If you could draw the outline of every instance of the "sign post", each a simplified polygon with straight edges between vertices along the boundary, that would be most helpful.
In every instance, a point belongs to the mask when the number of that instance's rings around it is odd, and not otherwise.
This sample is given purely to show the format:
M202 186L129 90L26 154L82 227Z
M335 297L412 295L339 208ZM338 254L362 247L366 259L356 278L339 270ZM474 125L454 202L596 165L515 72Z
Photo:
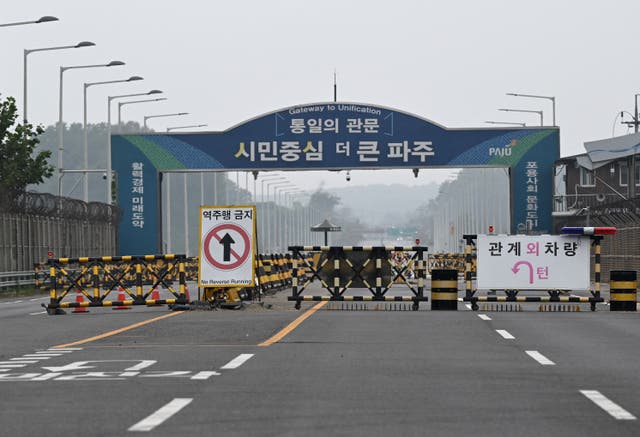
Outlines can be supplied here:
M255 233L255 223L256 211L255 206L200 206L200 215L199 283L199 287L232 287L253 286L255 278L255 256L256 252Z

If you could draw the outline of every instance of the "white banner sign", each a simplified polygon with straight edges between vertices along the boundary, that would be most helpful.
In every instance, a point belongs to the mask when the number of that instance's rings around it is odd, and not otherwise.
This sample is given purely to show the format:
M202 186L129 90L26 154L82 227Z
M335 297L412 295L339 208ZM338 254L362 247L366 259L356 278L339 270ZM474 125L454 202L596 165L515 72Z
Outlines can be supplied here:
M254 206L200 206L200 213L199 287L247 286L253 286L255 275L255 219L256 211Z
M477 235L477 289L559 290L586 290L590 288L590 238L573 235L540 235L536 236L518 235Z

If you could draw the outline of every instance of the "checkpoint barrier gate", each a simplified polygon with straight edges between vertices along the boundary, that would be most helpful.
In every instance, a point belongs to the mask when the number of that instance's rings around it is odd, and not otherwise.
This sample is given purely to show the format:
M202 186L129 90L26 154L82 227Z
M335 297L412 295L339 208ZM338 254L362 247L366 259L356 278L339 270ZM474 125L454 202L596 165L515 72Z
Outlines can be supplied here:
M167 254L163 255L86 257L74 258L52 258L47 261L49 268L49 284L50 300L48 305L44 305L49 315L64 314L63 308L110 307L126 308L136 305L154 306L166 304L171 305L188 303L186 284L185 263L187 259L186 255ZM159 286L164 286L176 299L148 299ZM113 291L122 296L127 296L131 299L106 300ZM62 302L71 292L78 292L76 302ZM177 276L179 283L179 291L174 290L168 278ZM154 262L164 260L163 267L159 268ZM152 277L154 281L145 281L143 277ZM133 272L134 279L130 280Z
M604 300L601 296L601 245L602 235L589 235L594 252L595 264L594 287L590 292L592 297L566 296L561 296L562 290L547 290L548 296L517 296L521 290L517 289L504 289L505 296L480 296L476 295L477 290L473 290L472 279L473 248L478 237L476 234L466 234L462 236L466 243L465 248L465 271L464 275L465 287L465 295L462 301L471 302L472 310L476 311L479 309L478 302L504 303L509 302L572 303L589 303L591 311L596 311L596 304L604 302Z
M296 302L295 308L300 309L302 301L353 301L357 302L372 301L413 302L412 309L418 311L420 302L425 302L429 299L424 295L425 263L425 253L428 249L423 246L390 246L289 246L293 256L292 277L292 294L287 300ZM304 290L315 277L329 293L328 295L303 296ZM399 278L412 292L412 296L386 296L389 290ZM401 266L393 263L392 252L413 252ZM371 294L364 296L355 296L345 295L346 291L355 288L367 288ZM413 286L405 275L410 265L414 267L417 285ZM303 252L321 252L317 265L309 262L310 256ZM305 281L300 287L298 272L300 266L310 273L304 280Z

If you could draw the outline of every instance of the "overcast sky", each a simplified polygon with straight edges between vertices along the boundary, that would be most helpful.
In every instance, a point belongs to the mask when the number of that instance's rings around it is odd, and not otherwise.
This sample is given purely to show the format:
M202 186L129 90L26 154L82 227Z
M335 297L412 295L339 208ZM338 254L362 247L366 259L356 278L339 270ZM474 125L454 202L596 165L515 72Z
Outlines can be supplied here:
M498 108L544 110L545 124L551 124L551 101L505 96L507 92L554 96L557 100L556 120L561 130L561 156L583 153L583 142L627 133L627 127L613 123L620 110L634 111L634 93L640 93L640 0L595 1L543 0L530 1L496 0L428 1L424 0L220 1L111 0L102 2L73 0L3 1L0 24L35 19L46 14L60 18L58 22L0 28L0 94L14 96L22 109L23 50L73 44L84 40L96 42L96 47L33 53L28 56L28 121L49 125L57 122L59 67L122 60L128 65L121 67L74 70L65 73L64 121L82 122L82 83L123 79L135 74L145 77L145 81L89 87L88 118L91 123L106 122L107 96L162 89L168 101L124 106L123 119L141 121L147 115L189 111L186 117L150 119L149 126L161 132L172 126L207 123L207 130L224 130L254 116L293 105L333 100L333 71L338 71L338 100L385 106L412 113L449 127L490 127L485 121L515 121L538 125L537 114L497 112ZM447 178L450 170L422 171L417 180L408 170L384 173L353 173L351 184L378 182L420 183ZM344 175L315 172L289 178L306 189L324 182L326 186L345 185Z

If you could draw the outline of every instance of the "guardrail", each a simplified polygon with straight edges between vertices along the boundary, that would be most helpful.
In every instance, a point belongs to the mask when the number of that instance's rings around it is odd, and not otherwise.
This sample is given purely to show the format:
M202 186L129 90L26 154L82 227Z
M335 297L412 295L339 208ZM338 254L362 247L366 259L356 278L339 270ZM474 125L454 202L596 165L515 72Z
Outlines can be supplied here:
M0 291L4 291L10 288L18 288L25 285L35 285L34 271L20 271L18 272L0 272Z

